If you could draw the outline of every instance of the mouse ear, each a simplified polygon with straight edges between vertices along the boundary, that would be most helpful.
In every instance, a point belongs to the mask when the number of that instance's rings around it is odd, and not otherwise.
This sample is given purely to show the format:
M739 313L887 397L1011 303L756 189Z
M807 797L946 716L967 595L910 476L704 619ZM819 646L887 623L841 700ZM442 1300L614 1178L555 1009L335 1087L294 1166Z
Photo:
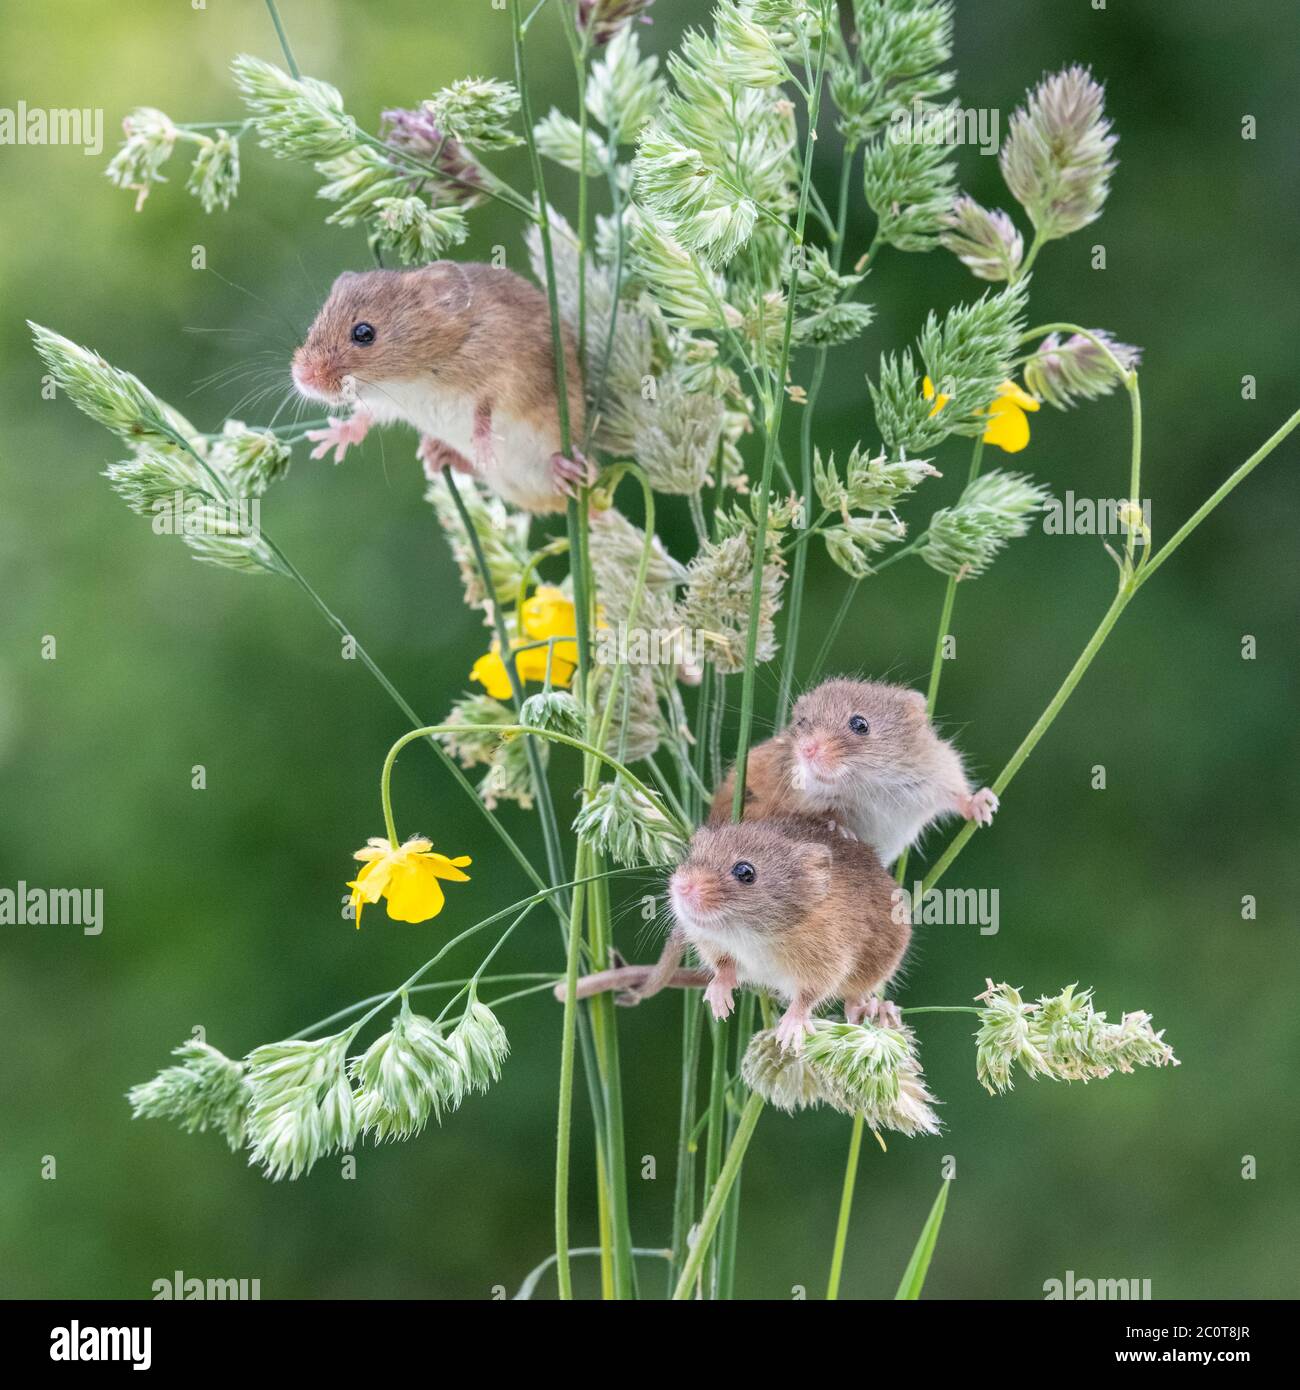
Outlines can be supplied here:
M809 880L811 890L819 899L829 894L831 884L832 853L829 846L821 842L806 842L799 846L800 863Z
M448 310L459 312L469 307L473 294L469 277L464 269L458 262L444 259L431 262L412 272L425 280Z
M915 711L923 716L928 716L928 700L926 695L918 690L906 689L905 694L907 702Z

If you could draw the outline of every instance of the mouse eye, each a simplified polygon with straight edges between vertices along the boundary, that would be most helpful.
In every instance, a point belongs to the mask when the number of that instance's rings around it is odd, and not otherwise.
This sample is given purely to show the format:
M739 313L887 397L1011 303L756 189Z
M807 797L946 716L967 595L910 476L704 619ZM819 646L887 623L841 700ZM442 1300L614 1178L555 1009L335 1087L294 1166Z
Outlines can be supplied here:
M862 735L867 735L869 732L869 723L864 717L858 714L853 714L849 720L849 727L855 734Z
M731 868L731 874L738 882L748 885L754 883L757 875L753 865L747 861L739 861Z
M359 322L353 326L350 336L353 342L362 345L370 345L375 341L376 332L373 326L366 322Z

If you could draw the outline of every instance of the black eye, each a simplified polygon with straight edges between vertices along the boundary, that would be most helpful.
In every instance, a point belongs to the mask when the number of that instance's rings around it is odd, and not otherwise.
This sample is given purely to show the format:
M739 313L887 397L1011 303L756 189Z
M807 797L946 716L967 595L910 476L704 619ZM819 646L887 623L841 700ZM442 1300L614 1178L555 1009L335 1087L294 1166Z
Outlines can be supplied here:
M754 883L756 879L756 872L752 864L746 861L739 861L732 866L731 875L739 882L746 885Z
M867 720L862 716L858 714L853 714L849 720L849 727L856 734L861 735L865 735L869 733L869 725Z
M360 322L353 326L351 333L352 341L360 345L370 345L375 341L376 332L373 326L366 322Z

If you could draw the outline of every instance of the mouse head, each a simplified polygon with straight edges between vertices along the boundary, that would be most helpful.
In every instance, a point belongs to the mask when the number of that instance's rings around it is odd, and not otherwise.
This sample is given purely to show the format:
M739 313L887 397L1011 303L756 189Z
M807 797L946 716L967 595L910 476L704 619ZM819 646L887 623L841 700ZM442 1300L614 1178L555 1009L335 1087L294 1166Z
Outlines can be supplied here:
M412 270L378 270L341 273L292 361L292 378L301 395L336 406L382 397L386 386L426 378L459 349L467 332L470 291L464 271L453 262L442 261Z
M833 678L802 695L793 708L790 729L793 753L793 780L796 788L814 796L834 797L844 781L864 779L880 782L912 781L922 767L933 740L923 694L900 686Z
M669 891L674 914L683 927L708 931L747 930L769 933L793 928L805 917L811 905L824 898L830 889L831 851L825 843L800 836L799 824L776 820L701 828L692 838L685 859L670 878Z

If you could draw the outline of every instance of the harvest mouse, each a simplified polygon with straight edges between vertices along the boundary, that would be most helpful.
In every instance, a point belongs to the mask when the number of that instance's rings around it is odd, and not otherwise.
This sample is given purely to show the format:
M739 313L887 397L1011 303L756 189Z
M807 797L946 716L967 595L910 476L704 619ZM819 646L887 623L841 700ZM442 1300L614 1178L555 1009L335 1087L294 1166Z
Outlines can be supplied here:
M990 825L999 800L989 787L973 791L957 751L936 732L928 717L924 695L897 685L832 678L802 695L794 706L789 728L752 750L747 764L745 818L757 819L794 813L827 817L871 846L888 866L935 820L953 812L980 825ZM715 794L708 823L717 824L730 820L735 770L730 771Z
M292 361L292 379L302 395L335 406L351 405L351 418L330 420L328 429L309 432L319 458L334 447L336 462L377 423L407 422L421 433L418 455L431 479L445 466L479 476L504 499L530 512L561 511L575 484L595 481L587 461L563 456L548 301L534 285L506 268L443 260L416 269L346 272L340 275ZM571 432L577 437L583 422L583 383L572 335L564 328L565 366Z
M714 974L704 993L717 1020L732 1013L734 988L742 984L772 991L789 1003L775 1030L781 1047L800 1051L814 1010L827 1001L842 998L849 1023L882 1016L897 1021L897 1010L877 996L898 968L911 938L907 910L871 846L843 836L818 819L783 818L701 828L691 839L686 858L670 878L670 898L677 925L659 963L635 996L646 998L668 981L689 943Z

